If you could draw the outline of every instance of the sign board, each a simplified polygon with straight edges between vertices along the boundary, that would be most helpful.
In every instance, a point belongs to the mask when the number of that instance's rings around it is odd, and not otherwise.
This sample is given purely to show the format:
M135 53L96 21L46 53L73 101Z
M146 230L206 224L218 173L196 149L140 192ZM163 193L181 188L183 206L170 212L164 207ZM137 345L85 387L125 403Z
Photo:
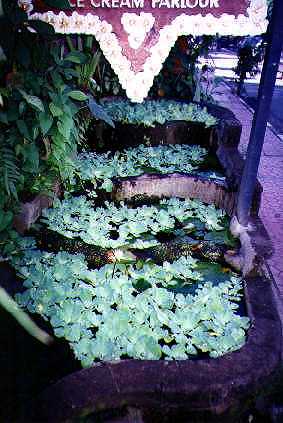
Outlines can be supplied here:
M95 36L105 56L109 61L131 101L140 102L146 97L155 77L160 71L165 60L178 37L182 35L233 35L238 36L259 34L265 32L267 27L267 0L69 0L73 10L63 11L56 9L50 10L39 0L19 0L19 3L29 4L30 19L40 19L53 25L57 33L70 34L90 34Z

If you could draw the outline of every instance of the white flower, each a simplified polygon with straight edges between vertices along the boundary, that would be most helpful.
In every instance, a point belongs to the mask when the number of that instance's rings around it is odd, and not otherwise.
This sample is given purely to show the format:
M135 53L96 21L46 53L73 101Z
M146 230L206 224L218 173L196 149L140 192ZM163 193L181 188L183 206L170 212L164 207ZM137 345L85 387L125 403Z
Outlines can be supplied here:
M182 14L175 18L173 22L177 29L179 34L186 35L190 34L190 22L192 17L193 19L193 16L189 16L184 14Z
M261 32L265 31L267 27L267 14L268 8L266 0L252 0L251 4L247 11L251 20L256 27L258 27Z
M135 75L133 71L129 68L123 70L119 70L117 73L119 77L119 80L123 89L127 89L130 83L130 81L133 81L135 77Z
M154 77L151 72L143 71L143 72L139 72L135 74L135 83L139 86L146 91L147 89L148 91L153 82Z
M70 31L70 32L75 33L80 33L84 32L85 22L85 18L87 18L83 15L81 15L76 12L75 12L69 17Z
M118 42L117 38L115 34L111 33L112 34L107 34L101 39L100 43L103 53L108 61L109 61L116 74L119 70L123 70L123 68L126 72L130 68L130 64L127 63L127 61L122 54L122 49Z
M115 74L124 75L126 79L127 78L131 68L131 64L128 59L124 56L121 53L118 58L118 61L116 60L113 61L111 57L111 61L110 61L114 71L117 73Z
M100 27L100 24L101 22L98 16L95 16L89 13L88 14L84 16L84 31L86 34L93 35L95 36Z
M159 56L152 54L146 61L143 68L145 72L146 72L150 73L155 76L158 75L162 68L162 61L161 61Z
M130 34L134 31L136 31L139 24L138 19L139 17L140 16L135 13L123 13L123 14L121 18L121 23L125 31L129 34Z
M27 13L29 14L33 9L33 0L18 0L18 6L22 9Z
M121 23L125 31L125 32L129 34L128 39L129 44L132 49L137 49L141 46L145 39L146 35L151 29L154 24L155 19L151 13L146 13L142 12L140 15L133 13L124 13L121 19Z
M219 29L219 24L221 25L222 23L220 18L220 21L216 18L210 13L203 17L202 20L203 18L202 30L205 34L209 35L213 35L216 34Z
M38 18L51 25L57 30L57 16L52 12L47 12L43 14L33 14L32 17L34 19Z
M251 20L242 14L235 19L235 23L233 29L233 33L238 36L253 34L255 31L254 25L252 24Z
M163 63L168 56L170 51L172 47L171 45L160 42L160 39L151 49L151 57L156 56L158 60L162 63Z
M130 98L133 102L140 103L142 102L147 95L149 90L152 85L153 81L153 75L146 72L139 72L135 74L134 73L132 78L128 80L125 88L127 93L128 98Z
M224 13L224 14L221 15L221 34L224 35L228 35L231 33L231 29L234 29L235 23L235 19L234 15L232 15ZM215 18L213 19L214 23L213 25L214 27L214 33L218 32L216 27L217 25Z
M129 45L132 49L137 49L141 46L144 41L145 37L146 34L144 33L142 34L133 34L129 35L128 39Z
M150 31L153 26L155 21L155 17L150 13L146 13L142 12L140 15L141 26L143 27L146 33Z
M69 18L65 13L61 11L57 17L56 28L57 31L61 33L66 33L66 34L70 33L70 27L71 27Z
M190 24L191 34L194 35L200 35L204 33L203 29L202 16L200 15L195 15L194 17L193 15Z
M171 48L175 43L179 35L180 35L178 31L178 27L173 24L172 25L168 25L164 27L160 30L160 34L159 43L165 43L166 46Z
M104 33L106 34L102 34L100 38L100 45L105 55L108 54L108 55L112 54L113 51L117 50L121 51L121 47L118 44L116 35L113 33Z
M100 41L108 32L108 34L112 32L112 25L108 23L108 22L104 20L105 21L101 21L97 29L96 36L97 41Z

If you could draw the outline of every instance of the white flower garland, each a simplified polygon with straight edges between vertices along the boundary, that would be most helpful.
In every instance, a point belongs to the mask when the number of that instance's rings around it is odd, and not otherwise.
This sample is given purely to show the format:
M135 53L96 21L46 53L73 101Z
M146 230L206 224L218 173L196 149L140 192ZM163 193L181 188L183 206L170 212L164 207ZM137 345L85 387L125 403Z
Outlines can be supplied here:
M30 19L42 20L54 26L56 32L65 34L80 33L94 35L101 47L103 53L111 65L127 95L130 100L137 103L142 102L147 95L153 83L154 77L159 74L163 64L178 37L182 35L214 35L219 32L223 35L233 35L237 36L254 35L265 32L267 27L267 5L266 0L251 0L250 6L247 10L248 16L242 14L237 17L225 13L219 18L214 16L210 13L205 16L180 14L172 22L161 29L157 43L151 47L149 56L145 62L142 71L134 72L130 62L122 52L122 48L111 24L90 13L84 15L74 12L69 16L62 12L58 14L52 12L30 14ZM147 34L153 26L155 18L151 13L143 13L139 15L132 13L123 13L121 22L125 30L129 35L128 39L130 47L136 49L142 45ZM23 4L29 4L32 11L31 0L18 0Z
M143 43L147 34L152 28L154 24L155 19L151 13L147 13L141 12L140 15L133 13L125 13L122 15L121 22L125 31L128 35L129 33L128 40L130 47L134 49L138 49Z

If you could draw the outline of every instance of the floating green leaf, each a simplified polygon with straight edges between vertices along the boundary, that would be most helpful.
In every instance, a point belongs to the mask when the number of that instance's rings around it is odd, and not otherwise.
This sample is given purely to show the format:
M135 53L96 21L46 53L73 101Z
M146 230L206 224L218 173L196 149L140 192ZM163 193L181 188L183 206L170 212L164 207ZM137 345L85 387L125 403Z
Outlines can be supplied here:
M97 270L88 270L83 255L73 255L63 252L56 254L46 253L35 250L25 251L24 257L14 259L14 263L20 275L25 279L24 284L27 289L23 294L16 295L20 305L35 313L39 313L53 325L56 336L66 338L77 356L84 366L91 366L94 360L116 360L125 356L141 359L187 359L197 354L198 350L209 353L210 357L217 357L240 348L245 342L245 333L249 326L249 319L237 313L242 287L240 279L231 274L224 273L225 277L222 282L212 284L201 269L201 263L189 257L159 266L153 263L140 262L131 265L117 264L109 264ZM182 279L184 284L195 285L194 295L170 292L166 286L176 278Z

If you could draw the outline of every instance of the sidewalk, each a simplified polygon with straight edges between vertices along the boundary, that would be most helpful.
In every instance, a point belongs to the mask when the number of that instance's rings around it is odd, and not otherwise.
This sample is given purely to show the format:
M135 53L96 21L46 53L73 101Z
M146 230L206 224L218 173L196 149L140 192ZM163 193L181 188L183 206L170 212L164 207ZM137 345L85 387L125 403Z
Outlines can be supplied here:
M215 68L215 76L225 77L233 81L235 78L235 74L233 70L237 65L238 61L237 53L226 49L222 49L218 51L211 52L207 58L201 58L200 61L202 64L206 63L211 66ZM277 86L283 86L283 54L282 54L279 66L276 83ZM259 84L261 75L260 71L259 73L252 77L248 72L245 82L247 84ZM263 63L259 64L259 69L262 69Z
M259 179L263 187L263 193L260 214L262 220L273 242L275 250L273 257L267 263L267 267L272 275L271 279L273 283L274 292L277 298L278 306L282 323L283 321L283 141L268 127L266 133L265 141L259 169ZM218 87L214 98L218 101L220 105L229 108L242 123L243 129L240 146L239 147L240 153L244 156L247 148L253 116L251 109L238 97L233 95L227 84L223 83Z

